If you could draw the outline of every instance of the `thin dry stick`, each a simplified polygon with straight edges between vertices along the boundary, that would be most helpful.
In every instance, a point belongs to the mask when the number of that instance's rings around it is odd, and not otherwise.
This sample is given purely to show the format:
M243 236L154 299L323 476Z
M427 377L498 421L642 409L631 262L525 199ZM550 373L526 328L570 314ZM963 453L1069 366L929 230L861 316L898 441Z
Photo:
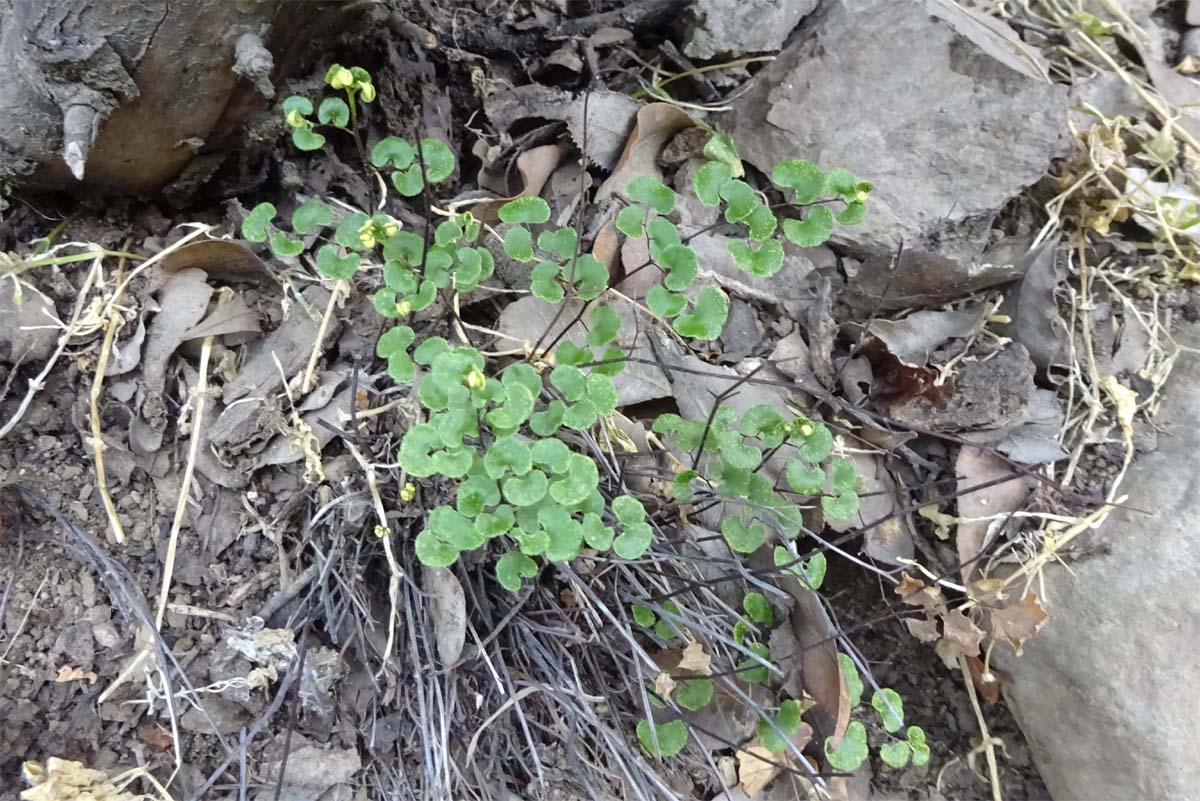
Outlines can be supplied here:
M201 352L197 382L193 392L193 423L187 461L170 532L164 568L162 585L155 622L156 627L160 632L167 607L179 536L186 510L198 452L202 438L202 429L205 395L207 388L207 372L214 336L209 336L204 339Z
M970 670L965 656L958 655L958 664L964 678L968 695L979 725L989 771L989 776L993 801L1003 801L1000 784L994 745L978 700Z
M30 381L25 395L16 411L0 430L0 441L13 430L27 411L37 393L44 385L46 379L65 350L78 325L87 301L87 297L98 274L102 256L98 255L83 284L79 291L70 321L61 335L56 349L37 377Z
M116 542L122 545L125 541L125 534L114 505L107 484L103 453L105 448L98 409L98 404L108 363L116 333L122 319L120 312L114 307L110 317L89 394L92 440L97 487ZM123 255L118 262L116 279L119 283L123 274L126 260ZM131 241L127 240L121 249L127 251ZM114 303L120 298L114 298Z
M300 394L306 394L313 389L312 382L316 365L322 352L322 343L328 330L330 320L334 312L342 290L346 286L346 282L339 280L334 285L318 331L300 389Z

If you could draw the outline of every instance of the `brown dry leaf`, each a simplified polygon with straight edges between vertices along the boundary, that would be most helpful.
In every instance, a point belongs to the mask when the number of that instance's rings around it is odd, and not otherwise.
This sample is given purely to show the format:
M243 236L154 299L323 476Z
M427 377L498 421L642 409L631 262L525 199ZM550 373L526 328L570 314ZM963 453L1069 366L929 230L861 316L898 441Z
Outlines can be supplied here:
M795 602L790 618L790 626L795 635L799 655L786 663L800 671L800 685L803 691L816 702L815 710L820 716L836 747L848 725L851 709L849 688L842 674L837 655L836 630L817 594L804 587L796 577L789 575L779 579L783 589L791 595Z
M262 333L260 315L248 306L243 298L237 294L231 294L224 304L219 305L200 322L180 335L185 340L197 339L212 336L236 336L240 338L249 335Z
M938 629L938 625L936 619L925 619L907 618L904 622L909 631L918 641L925 642L933 642L939 639L940 635Z
M79 668L67 665L63 665L59 669L55 678L56 683L67 683L75 681L86 681L90 684L95 684L98 678L96 673Z
M678 131L696 124L689 115L677 107L667 103L658 102L649 104L638 111L634 128L627 141L623 152L613 172L599 189L595 200L601 201L616 193L622 193L630 180L637 176L648 175L661 179L662 174L657 165L657 157L665 145Z
M614 225L610 222L604 225L597 234L592 247L592 255L605 265L611 279L619 276L621 257L620 241Z
M931 354L949 340L970 337L982 326L987 307L982 305L951 311L918 311L901 320L875 320L868 325L868 332L883 343L890 353L902 363L914 367L923 367L927 365Z
M226 240L201 240L186 245L170 253L159 262L158 268L168 275L190 268L198 268L207 273L210 278L230 282L246 281L263 282L270 280L270 273L265 263L252 251L238 242Z
M1002 685L999 677L993 672L986 672L983 661L976 656L970 656L966 659L973 683L976 689L990 707L998 702Z
M668 672L663 671L656 675L654 684L655 692L665 701L669 699L677 684Z
M781 761L780 756L767 749L756 739L737 752L739 770L740 788L747 796L754 797L764 789L783 770L772 763ZM761 756L770 761L758 758Z
M915 578L906 572L902 572L900 584L895 587L894 591L906 603L911 605L931 609L935 609L946 602L940 590L936 585L927 587L923 581Z
M66 760L56 757L50 757L45 764L34 761L26 761L22 767L23 777L32 786L19 794L22 801L137 801L146 797L132 794L117 788L103 771L90 769L82 762Z
M1021 655L1023 643L1038 632L1048 617L1036 594L1030 593L1019 601L1004 608L992 611L990 617L993 640L1009 644L1018 656Z
M993 520L978 520L973 518L996 516L1007 516L1022 506L1028 493L1023 479L1019 477L977 490L970 490L975 486L1014 475L1014 469L1004 461L976 447L962 447L955 462L958 496L957 502L959 522L956 534L957 553L960 561L963 579L968 582L979 570L978 561L994 534L1003 523L1003 517Z
M947 612L943 615L944 649L950 653L970 657L978 654L985 632L973 623L967 615L960 609L954 609Z
M495 224L499 222L498 210L501 206L517 198L538 195L560 162L564 153L563 147L557 143L532 148L522 153L516 160L516 168L523 181L521 190L510 197L487 200L472 206L471 213L482 222L488 224Z
M163 753L171 752L174 747L174 739L170 731L158 723L149 723L139 727L138 731L141 741L152 750Z
M705 652L702 645L697 641L692 641L684 648L682 656L678 665L678 671L690 671L702 675L711 675L711 661L712 657Z

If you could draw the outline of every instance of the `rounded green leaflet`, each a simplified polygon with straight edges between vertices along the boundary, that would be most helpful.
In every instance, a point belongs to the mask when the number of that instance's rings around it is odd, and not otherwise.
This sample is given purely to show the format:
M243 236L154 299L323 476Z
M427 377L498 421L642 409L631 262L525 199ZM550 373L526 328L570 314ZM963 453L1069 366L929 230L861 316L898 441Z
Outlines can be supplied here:
M743 608L750 620L762 626L769 627L773 624L773 614L770 604L764 595L758 592L748 592L743 599Z
M532 236L526 228L516 226L509 229L503 240L503 249L508 256L522 262L533 260Z
M706 159L723 164L729 167L736 178L744 175L744 169L735 144L731 136L726 133L713 132L704 147L703 154Z
M566 406L561 400L555 399L548 404L545 410L532 414L529 419L529 427L534 434L541 437L549 437L554 435L563 423Z
M640 604L632 604L631 609L632 615L636 624L644 628L648 628L654 625L657 619L656 615L650 608Z
M546 495L549 484L546 474L539 470L533 469L523 477L510 477L503 480L503 491L505 499L515 506L520 507L532 506L542 500Z
M530 524L519 524L509 532L509 536L517 542L521 552L527 555L532 556L544 554L549 544L549 534L534 522Z
M856 486L858 478L857 470L853 460L846 458L836 458L831 463L831 484L833 491L839 493L852 489Z
M722 188L733 176L730 166L720 161L707 161L695 174L692 181L693 192L703 205L710 207L718 206L721 198L720 193Z
M680 314L672 323L676 332L684 337L703 340L713 340L719 337L724 326L728 313L729 303L727 297L720 291L712 287L702 287L698 293L692 314Z
M394 171L391 176L392 184L398 193L406 197L413 197L420 194L424 188L424 180L419 165L415 164L406 169Z
M381 168L389 164L398 169L405 169L411 165L416 154L416 150L410 143L403 139L395 136L389 136L380 140L371 151L371 162L376 168Z
M912 759L914 766L921 766L927 763L930 757L930 749L926 741L926 736L923 730L917 726L910 726L907 730L907 742L912 752Z
M431 305L436 297L437 291L437 286L431 281L426 280L421 282L419 290L417 294L412 296L408 299L412 311L419 311L423 310Z
M632 560L641 558L650 547L653 536L653 531L650 525L646 523L638 523L631 525L625 525L622 533L614 539L612 546L613 552L623 559Z
M657 217L645 226L649 239L649 254L651 259L657 261L662 251L670 246L683 244L677 227L667 219L663 217Z
M562 418L562 425L573 430L581 431L589 428L596 423L599 417L599 411L591 400L584 398L567 407Z
M313 151L321 149L324 145L326 141L325 137L321 134L314 131L309 128L305 127L303 128L298 128L292 132L292 139L293 143L299 150L306 151Z
M904 718L902 697L892 688L881 688L874 693L872 699L872 706L880 716L885 729L891 733L897 732L903 725Z
M614 539L614 530L610 527L605 525L599 515L589 512L584 515L582 524L584 540L589 547L597 551L606 551L611 547Z
M825 176L815 164L804 160L789 160L781 162L775 166L772 172L772 181L778 186L795 190L794 204L805 204L817 199L825 185Z
M426 256L425 271L425 276L438 287L443 288L450 284L450 269L453 264L454 257L451 251L446 248L436 246L430 248Z
M438 183L446 179L453 173L455 166L455 159L452 153L445 143L435 139L425 138L420 141L421 156L425 164L425 173L430 183Z
M598 296L607 288L610 276L607 267L596 257L590 253L580 254L574 261L573 280L578 296L584 300L591 300ZM564 268L564 275L571 275L571 267L569 262Z
M295 233L302 235L307 234L316 228L332 225L333 221L332 212L328 206L319 200L312 199L297 207L292 216L292 226Z
M294 112L301 116L305 116L310 115L313 111L313 106L311 101L306 97L296 95L287 97L282 103L281 106L285 116L289 116Z
M530 449L533 463L540 467L546 468L553 474L557 475L566 472L570 465L571 452L567 445L558 439L552 438L538 439Z
M560 259L568 259L575 255L578 239L576 232L570 228L560 228L553 231L544 231L539 234L537 244L539 249L555 253Z
M660 284L654 284L647 293L645 298L647 306L656 314L664 318L673 318L686 308L687 300L685 295L670 292Z
M435 427L427 422L412 427L405 433L398 451L397 459L402 469L414 477L423 478L433 475L436 471L436 466L431 456L433 451L441 447L441 440Z
M325 98L317 110L318 120L322 123L344 128L350 122L350 111L347 103L339 98Z
M770 672L768 667L759 660L770 661L770 653L768 647L761 643L751 643L746 649L758 658L749 657L737 663L738 678L750 684L757 684L765 682L769 678Z
M860 182L852 172L844 168L835 168L826 175L824 185L825 191L830 194L853 195L859 191L861 184L865 183L869 192L870 182Z
M622 524L629 525L644 522L646 517L646 512L643 504L634 497L627 495L620 495L612 500L612 512Z
M753 240L760 241L766 240L773 235L778 225L778 219L768 206L760 203L744 222L748 227L750 236Z
M775 447L781 442L786 430L786 421L781 413L773 407L767 404L757 404L746 411L739 425L740 431L747 436L759 436L768 447Z
M861 701L864 685L854 662L850 656L839 652L838 661L841 674L846 682L851 707L857 707Z
M500 493L496 481L487 477L478 475L470 475L459 486L456 497L456 508L463 515L473 518L480 514L487 507L497 505L500 501ZM476 524L478 530L478 520Z
M385 259L398 261L410 267L415 267L420 265L425 245L424 241L420 235L407 231L399 231L384 242L383 251Z
M427 526L427 530L454 547L460 552L472 550L482 545L484 540L475 527L474 522L450 506L443 506L435 509L431 512Z
M609 305L597 305L591 311L588 317L590 328L586 337L587 344L591 346L602 346L616 339L621 327L621 318Z
M409 326L395 326L383 334L376 343L376 355L381 358L387 359L394 354L405 352L415 339L415 334Z
M784 259L784 252L781 244L776 240L768 240L764 242L757 248L751 248L747 242L741 240L733 239L728 243L727 248L736 266L748 274L755 277L768 277L777 273L782 266Z
M385 289L381 289L372 296L372 302L375 309L381 316L390 319L396 318L400 315L400 311L397 306L397 299L395 290Z
M623 371L626 365L627 355L620 347L612 346L605 350L604 354L600 357L599 362L592 369L592 374L605 375L611 377L618 375Z
M316 254L316 264L319 273L325 277L335 280L349 280L354 274L359 266L360 260L356 254L348 254L344 256L339 256L337 247L328 243L319 248Z
M558 283L557 277L562 267L553 261L542 261L531 271L530 278L531 284L530 288L533 295L549 303L557 303L565 297L565 292L562 286ZM529 254L532 258L532 250Z
M765 531L762 525L756 522L747 525L741 518L734 516L729 516L722 521L721 532L732 551L739 553L751 553L758 549L765 541Z
M599 415L604 416L610 415L616 410L619 400L615 385L611 377L601 374L592 373L587 379L587 398L593 405Z
M549 561L558 562L569 561L579 556L583 540L583 529L579 522L571 518L565 510L561 510L565 515L560 519L555 519L554 525L543 525L549 539L545 555Z
M624 208L616 215L615 226L620 232L631 238L640 239L645 233L645 220L646 216L645 207L638 205L632 205Z
M497 212L501 221L510 225L521 224L538 224L548 222L551 212L549 205L542 198L535 196L527 196L512 200L502 205Z
M406 352L401 351L394 354L387 359L388 365L388 373L392 380L399 384L403 384L412 381L415 375L415 367L411 359Z
M532 455L529 446L519 439L510 436L497 439L489 446L484 456L484 468L488 476L493 479L498 479L508 473L518 476L522 476L529 472L532 467Z
M793 491L799 494L807 496L814 496L823 493L826 481L826 473L818 466L810 466L798 459L794 459L788 462L786 470L786 480Z
M655 724L643 719L636 726L636 733L640 743L645 752L651 756L662 758L676 755L683 749L687 742L687 729L683 721L677 720L659 724Z
M834 225L834 219L832 213L824 206L817 206L810 209L806 220L786 219L782 222L785 236L795 244L801 247L816 247L826 242L832 233Z
M496 564L496 572L497 578L502 587L511 592L515 592L520 589L523 578L534 578L538 572L536 563L527 555L515 551L511 551L502 555Z
M413 359L419 364L426 366L431 364L437 356L449 350L449 344L444 338L437 336L433 336L425 339L413 352Z
M841 741L835 750L830 747L832 738L827 738L824 747L826 759L835 770L851 773L858 769L868 756L868 748L865 728L861 722L851 720Z
M555 352L555 363L561 365L579 366L587 363L593 360L594 355L590 348L582 348L569 341L565 341L560 344Z
M483 257L478 249L470 247L459 247L456 252L458 265L455 271L455 286L460 291L469 291L475 288L483 272Z
M536 369L526 362L517 362L505 368L501 376L504 386L508 386L512 384L519 384L527 388L535 396L542 391L542 379Z
M867 217L868 207L866 202L857 200L849 202L847 207L837 214L836 218L838 222L844 225L853 225L861 222Z
M475 457L474 450L467 447L459 447L454 449L441 451L432 455L437 472L449 478L459 478L467 474L470 468L472 461Z
M449 567L457 561L459 552L456 548L435 535L427 529L418 534L414 542L414 551L419 561L424 565L430 567Z
M680 611L676 603L670 600L665 600L661 605L665 616L654 625L654 634L666 643L681 635L681 630L674 620L667 617L669 615L679 616Z
M599 485L599 475L597 466L591 458L572 452L568 458L568 471L549 486L549 495L556 502L567 506L582 503Z
M436 245L442 246L452 244L462 237L463 232L461 227L457 222L452 219L447 219L438 224L434 230L434 240Z
M661 251L657 259L659 265L668 271L662 282L667 289L678 292L688 288L695 279L698 273L698 263L695 253L685 245L678 244L668 246Z
M243 238L250 242L261 243L266 241L268 226L276 216L277 211L275 206L267 201L255 206L247 215L242 223L242 232Z
M714 686L711 680L705 679L692 679L681 682L674 691L673 698L679 706L690 711L699 711L710 703L714 694Z
M897 769L903 768L908 762L910 754L910 749L909 744L905 741L893 741L880 746L879 751L879 755L882 761L890 767Z
M508 532L514 524L515 518L511 507L507 505L500 505L492 513L482 512L475 517L475 525L481 535L489 539L500 536Z
M626 186L626 193L631 201L651 207L660 214L664 215L669 214L673 211L676 203L676 193L655 177L648 175L639 175L631 180Z
M827 571L827 559L823 552L818 551L804 563L804 571L808 581L809 588L813 590L817 590L821 588Z
M550 383L557 389L562 392L567 401L578 401L586 395L586 376L579 368L568 365L558 365L550 372Z
M334 233L333 238L336 243L345 248L360 250L367 249L363 241L363 233L371 231L371 221L369 216L361 212L354 212L344 217L339 223Z
M798 438L802 441L797 450L801 458L815 464L823 461L832 453L833 443L833 435L823 423L807 422L800 425L797 432Z
M304 245L302 241L292 239L282 232L276 232L272 237L270 241L270 248L275 256L281 258L293 258L300 255L304 250Z
M786 742L780 732L787 737L799 730L802 722L801 717L802 709L799 703L794 700L788 699L781 703L779 713L773 717L774 727L764 719L760 719L757 727L757 731L760 741L770 752L784 752L787 748Z
M822 508L827 518L838 521L851 520L858 511L860 503L858 495L853 491L848 490L837 496L822 496L821 501Z
M726 211L725 215L727 222L733 223L745 221L752 215L761 202L757 194L750 185L743 181L734 179L726 182L720 189L720 197L726 201Z
M526 386L516 383L505 386L505 400L503 405L489 412L487 418L490 424L505 429L514 429L528 419L534 408L534 397Z

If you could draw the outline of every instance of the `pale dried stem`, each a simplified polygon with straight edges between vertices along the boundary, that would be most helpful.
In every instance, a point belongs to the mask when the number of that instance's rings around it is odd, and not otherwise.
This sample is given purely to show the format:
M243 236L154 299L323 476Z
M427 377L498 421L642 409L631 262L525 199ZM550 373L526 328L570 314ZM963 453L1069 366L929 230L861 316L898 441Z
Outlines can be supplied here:
M104 459L105 445L103 441L99 412L99 399L101 395L106 371L116 334L122 320L120 312L114 308L109 317L104 339L91 386L89 396L91 429L97 487L116 542L122 545L125 541L125 533L114 505L107 483ZM116 280L120 281L124 271L125 258L121 257L118 264ZM121 250L128 250L130 242L127 239ZM114 300L114 304L120 300L118 295Z

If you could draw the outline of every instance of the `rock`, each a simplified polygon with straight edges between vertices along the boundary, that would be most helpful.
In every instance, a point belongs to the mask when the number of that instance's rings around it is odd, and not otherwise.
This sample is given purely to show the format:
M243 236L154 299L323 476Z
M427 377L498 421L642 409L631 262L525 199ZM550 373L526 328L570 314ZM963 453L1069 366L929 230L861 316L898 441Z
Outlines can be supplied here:
M687 35L683 49L685 54L692 58L710 59L722 54L739 54L780 50L789 34L801 20L816 8L818 0L697 0L690 12Z
M1195 747L1200 731L1194 700L1200 693L1200 669L1191 655L1200 639L1200 595L1195 592L1200 571L1200 470L1195 459L1200 447L1200 429L1194 424L1194 411L1200 403L1200 359L1185 354L1169 381L1158 422L1171 434L1160 438L1158 450L1136 461L1120 489L1131 508L1118 510L1084 542L1091 555L1063 566L1052 564L1045 568L1047 597L1042 601L1051 618L1018 659L1002 648L1002 667L1013 675L1005 693L1026 735L1048 789L1055 799L1108 798L1192 798L1200 784L1200 756ZM1183 345L1200 345L1200 327L1193 325L1176 336Z
M54 305L47 297L25 285L18 285L16 281L6 281L0 288L0 360L13 363L44 360L53 352L59 337L58 319Z
M1041 178L1065 142L1066 88L1050 84L1037 58L1002 21L978 17L947 0L835 0L826 4L778 59L756 76L752 89L736 102L724 125L731 130L743 157L765 172L782 159L805 158L827 170L842 166L875 183L868 217L862 224L837 229L834 240L859 255L891 257L903 240L906 263L916 264L931 252L967 263L980 255L996 213L1009 199Z
M208 735L216 733L227 735L240 731L250 719L248 714L237 705L222 698L209 695L202 700L203 708L208 712L207 716L199 707L190 707L180 718L180 727L186 731Z

